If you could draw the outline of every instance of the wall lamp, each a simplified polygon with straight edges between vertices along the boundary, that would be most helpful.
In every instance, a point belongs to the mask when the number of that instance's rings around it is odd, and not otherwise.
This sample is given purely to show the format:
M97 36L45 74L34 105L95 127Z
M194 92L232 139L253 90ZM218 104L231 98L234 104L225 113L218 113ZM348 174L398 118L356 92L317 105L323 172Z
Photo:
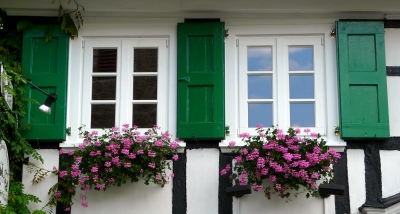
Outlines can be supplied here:
M332 184L320 184L318 190L319 195L323 198L327 198L328 197L331 195L344 195L345 190L345 186L344 185Z
M26 81L27 83L41 92L46 95L47 95L47 99L45 100L44 104L39 107L39 109L43 112L47 114L51 114L51 104L57 100L57 94L53 93L50 93L50 94L46 92L37 86L32 83L33 82L27 81Z
M243 196L245 194L251 194L251 186L249 185L234 185L236 186L226 188L226 192L227 196L233 196L238 197L238 198Z

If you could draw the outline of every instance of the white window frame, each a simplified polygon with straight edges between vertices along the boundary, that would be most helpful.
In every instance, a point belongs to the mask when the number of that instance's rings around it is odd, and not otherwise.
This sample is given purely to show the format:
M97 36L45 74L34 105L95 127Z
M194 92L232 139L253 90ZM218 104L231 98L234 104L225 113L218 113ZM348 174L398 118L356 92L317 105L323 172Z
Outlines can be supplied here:
M315 120L315 127L298 127L302 130L309 129L313 132L326 136L326 113L325 90L325 75L323 36L305 36L274 36L252 37L246 37L238 38L238 65L239 113L239 126L238 133L248 132L252 135L256 135L255 127L248 127L248 102L259 102L264 103L269 102L273 102L273 122L277 127L286 131L290 126L290 102L314 102ZM297 100L289 98L289 73L314 74L314 99L303 99ZM314 67L314 71L305 71L297 72L289 71L289 59L288 46L302 46L313 46ZM255 71L247 72L247 46L265 46L272 47L272 71ZM252 99L247 99L248 93L248 86L247 84L248 74L272 74L272 99L264 99L260 100Z
M101 39L89 39L84 41L85 46L83 52L83 74L82 97L82 114L81 123L86 127L84 131L97 131L102 134L102 129L90 129L91 113L91 103L102 104L111 104L115 103L116 107L115 118L115 125L120 127L126 123L133 125L131 121L132 119L132 104L157 104L157 124L153 124L162 127L167 127L167 91L168 77L167 79L168 59L168 39L164 38L148 38L110 39L105 38ZM92 73L93 61L93 48L117 48L117 73ZM147 72L133 73L134 48L158 48L157 72ZM92 101L92 76L116 76L116 97L115 101L109 100L100 100ZM132 89L134 76L157 76L157 100L133 100L133 93ZM142 133L153 127L139 127L139 131Z

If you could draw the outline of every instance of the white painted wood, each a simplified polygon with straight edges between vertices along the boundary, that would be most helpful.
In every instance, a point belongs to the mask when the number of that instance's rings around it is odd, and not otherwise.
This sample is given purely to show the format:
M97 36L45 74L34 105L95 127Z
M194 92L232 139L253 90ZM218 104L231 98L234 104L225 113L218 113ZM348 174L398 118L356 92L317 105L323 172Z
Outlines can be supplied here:
M384 5L378 1L369 1L367 5L363 0L356 0L350 1L342 0L323 2L317 0L299 1L294 0L276 1L251 0L245 1L237 0L233 0L228 3L224 1L202 0L170 0L164 1L150 0L144 1L136 0L132 1L124 0L116 0L111 4L106 0L91 1L89 0L80 0L79 3L85 7L85 13L106 16L113 15L115 16L128 15L132 16L138 13L150 13L160 15L156 13L166 13L171 15L179 13L197 13L201 12L211 14L215 13L218 11L226 13L245 13L249 14L254 13L260 14L265 13L281 13L292 14L291 17L295 14L319 13L321 14L354 12L365 13L372 11L384 17L385 14L398 14L400 6L396 0L387 0ZM12 1L2 0L1 5L10 15L19 15L28 13L31 15L39 15L40 13L48 15L57 15L58 3L52 4L46 1L33 2L28 0L16 0ZM66 1L62 1L65 9L71 11L75 9L75 4L66 4Z
M389 151L381 150L380 152L382 180L382 197L385 198L400 193L400 180L398 179L400 175L400 151Z
M168 92L167 87L167 57L168 54L166 46L168 40L164 38L127 38L123 39L115 38L94 38L84 40L85 44L83 62L84 60L83 78L82 91L83 89L82 102L82 124L86 125L88 131L95 130L102 134L102 129L90 129L91 111L91 104L115 104L115 126L121 126L126 123L131 124L132 116L132 104L138 103L147 104L157 104L157 125L165 129L167 122L166 120L167 116L167 96ZM134 48L158 48L158 71L149 73L133 73ZM113 48L117 49L117 71L112 73L92 73L93 61L93 48ZM157 100L132 100L133 94L132 88L134 76L157 76L158 80L157 93ZM91 100L92 92L92 77L97 77L100 76L116 76L116 100ZM149 127L139 127L141 132L145 132Z
M356 214L354 213L359 213L358 208L365 203L366 196L365 183L365 173L364 154L364 150L358 149L347 149L347 164L348 180L349 190L348 188L350 203L350 212Z
M219 172L219 149L193 149L191 150L187 150L186 180L187 202L187 213L194 214L213 214L218 213L218 194Z

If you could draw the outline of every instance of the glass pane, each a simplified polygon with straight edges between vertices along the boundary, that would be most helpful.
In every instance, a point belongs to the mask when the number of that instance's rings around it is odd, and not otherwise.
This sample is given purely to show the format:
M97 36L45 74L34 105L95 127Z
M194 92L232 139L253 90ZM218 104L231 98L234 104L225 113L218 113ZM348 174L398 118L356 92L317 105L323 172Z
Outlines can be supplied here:
M272 71L272 47L248 47L247 50L247 54L248 58L247 61L248 67L248 71Z
M155 125L157 124L157 104L133 104L133 110L132 125L136 125L140 128L151 128Z
M257 127L258 124L261 124L265 126L265 127L269 127L273 125L273 124L272 103L265 103L261 104L248 104L248 127Z
M306 98L313 99L314 97L314 75L312 74L309 74L305 75L291 75L289 76L290 88L290 98L293 99L308 99Z
M116 72L117 64L117 49L94 49L93 52L93 72Z
M314 70L313 50L313 46L289 46L289 70L292 71L307 71Z
M315 116L314 103L291 103L290 106L290 126L293 127L315 127Z
M115 100L116 96L116 77L93 77L92 80L92 100Z
M249 75L248 78L248 99L272 99L272 76L270 75Z
M156 49L134 49L134 72L157 72L157 68L158 50Z
M136 76L132 79L134 79L133 84L133 99L136 100L156 100L157 98L157 76Z
M110 128L114 126L115 126L115 104L93 104L91 107L91 128Z

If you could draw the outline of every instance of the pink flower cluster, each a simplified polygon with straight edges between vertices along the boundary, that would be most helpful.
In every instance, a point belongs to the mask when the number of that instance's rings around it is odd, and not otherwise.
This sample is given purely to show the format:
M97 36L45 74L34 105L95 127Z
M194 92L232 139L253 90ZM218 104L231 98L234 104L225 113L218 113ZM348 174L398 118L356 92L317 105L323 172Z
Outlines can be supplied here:
M171 157L175 162L179 158L177 151L179 144L175 141L171 141L171 134L167 132L157 134L161 127L156 126L141 135L137 126L130 127L130 124L124 124L121 129L116 126L106 131L106 134L99 135L96 131L84 133L85 138L81 144L79 144L78 150L66 150L62 149L58 152L63 155L73 156L63 161L64 170L59 171L56 167L53 167L53 171L58 174L60 184L63 188L53 192L55 200L63 203L75 195L75 187L79 186L82 190L87 191L91 189L100 190L105 190L111 185L120 185L129 180L136 182L140 179L144 179L145 183L152 182L161 186L170 183L169 179L173 178L174 174L166 175L165 169L170 167L170 161L166 161ZM82 206L87 208L88 204L85 196L80 196ZM70 210L72 202L66 204L65 210Z
M326 141L320 137L319 133L313 133L308 129L303 130L307 137L299 137L296 135L301 133L301 129L294 129L290 128L286 135L282 130L273 128L263 129L262 124L257 127L258 136L250 136L247 132L239 135L247 145L232 152L240 154L233 159L236 163L234 168L237 173L232 173L232 178L241 185L250 184L255 191L264 190L268 198L274 193L283 198L288 198L290 194L288 190L297 190L301 185L305 188L307 192L313 196L318 196L316 184L317 180L323 179L323 182L329 182L333 175L333 169L329 166L340 158L340 154L326 145ZM270 181L274 185L265 187L262 183L265 179ZM229 164L229 169L225 168L220 171L221 176L228 174L230 168ZM228 146L233 147L235 144L231 141Z

